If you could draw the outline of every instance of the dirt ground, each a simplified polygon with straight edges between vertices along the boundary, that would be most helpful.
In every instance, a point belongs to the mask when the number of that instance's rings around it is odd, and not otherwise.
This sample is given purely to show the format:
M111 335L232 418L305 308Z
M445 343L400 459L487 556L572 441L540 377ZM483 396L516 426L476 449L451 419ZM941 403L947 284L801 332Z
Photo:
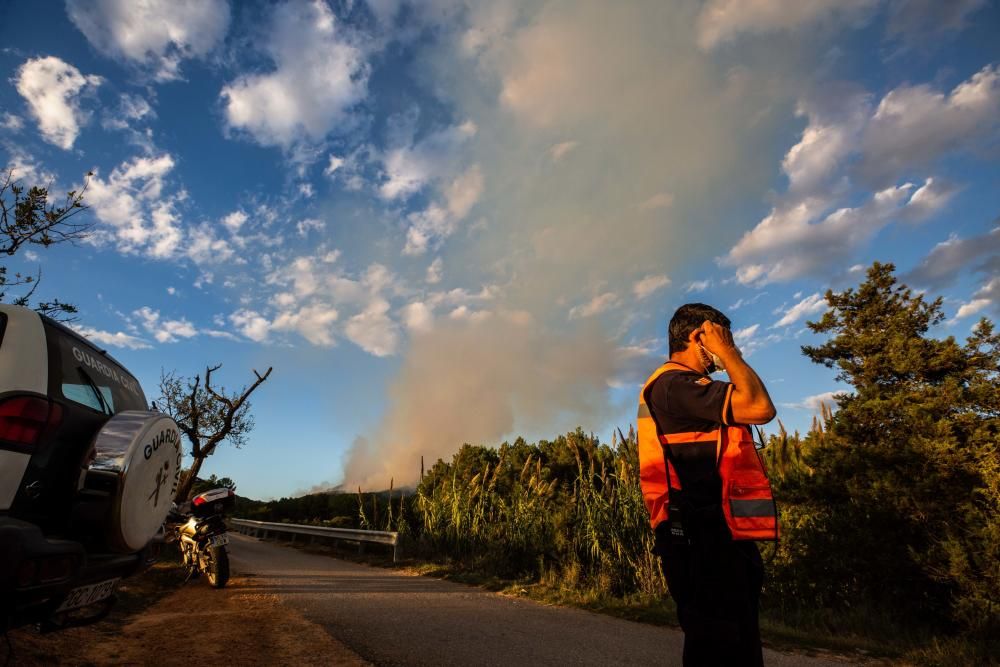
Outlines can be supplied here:
M280 602L276 596L252 591L248 577L233 577L225 589L214 590L201 580L181 585L179 577L153 571L146 582L139 580L108 619L93 625L45 635L23 628L9 634L14 651L10 665L208 665L212 664L259 665L331 665L339 667L353 667L368 664L320 628ZM5 664L8 649L0 639L0 664ZM152 605L145 604L151 597L159 597ZM174 585L164 589L164 578ZM135 587L153 589L136 591Z

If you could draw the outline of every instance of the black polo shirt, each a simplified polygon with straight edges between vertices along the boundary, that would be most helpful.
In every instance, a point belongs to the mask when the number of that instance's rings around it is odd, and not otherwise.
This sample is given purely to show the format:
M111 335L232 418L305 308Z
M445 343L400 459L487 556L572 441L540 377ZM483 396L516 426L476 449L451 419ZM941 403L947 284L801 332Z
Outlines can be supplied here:
M659 432L664 435L687 433L712 433L732 422L731 406L726 401L731 383L713 380L708 376L692 371L671 371L659 376L648 392L648 405ZM689 442L670 445L674 465L686 500L698 506L719 504L721 496L721 480L718 474L716 440L706 442Z

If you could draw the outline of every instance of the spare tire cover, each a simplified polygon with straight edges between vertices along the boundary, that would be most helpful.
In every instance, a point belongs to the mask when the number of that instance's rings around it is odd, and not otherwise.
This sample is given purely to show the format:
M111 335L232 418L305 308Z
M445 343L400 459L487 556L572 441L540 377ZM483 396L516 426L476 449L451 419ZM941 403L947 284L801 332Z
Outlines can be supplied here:
M179 429L173 419L161 413L142 411L123 411L113 416L101 430L95 440L95 459L89 469L114 472L120 477L116 495L112 500L107 529L109 546L117 551L132 552L144 548L162 526L179 483L182 453Z

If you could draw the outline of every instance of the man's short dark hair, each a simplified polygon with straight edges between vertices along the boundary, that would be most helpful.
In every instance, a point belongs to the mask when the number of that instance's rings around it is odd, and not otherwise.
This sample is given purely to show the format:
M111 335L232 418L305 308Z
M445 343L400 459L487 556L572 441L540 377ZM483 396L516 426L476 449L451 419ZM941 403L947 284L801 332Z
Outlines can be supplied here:
M669 322L668 335L669 353L672 357L673 353L685 351L688 346L688 339L692 331L698 328L707 320L730 329L731 321L723 313L711 306L701 303L689 303L678 308Z

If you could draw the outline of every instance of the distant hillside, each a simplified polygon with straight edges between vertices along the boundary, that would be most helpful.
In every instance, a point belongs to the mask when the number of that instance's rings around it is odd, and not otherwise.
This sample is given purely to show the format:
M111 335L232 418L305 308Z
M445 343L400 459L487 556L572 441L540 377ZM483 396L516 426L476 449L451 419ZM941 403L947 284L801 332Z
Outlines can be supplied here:
M233 516L252 520L319 524L358 528L362 527L362 507L368 527L382 527L388 516L389 504L391 499L394 514L398 515L400 504L405 504L414 493L414 489L394 489L360 494L335 491L312 493L297 497L284 497L277 500L261 501L237 495Z

